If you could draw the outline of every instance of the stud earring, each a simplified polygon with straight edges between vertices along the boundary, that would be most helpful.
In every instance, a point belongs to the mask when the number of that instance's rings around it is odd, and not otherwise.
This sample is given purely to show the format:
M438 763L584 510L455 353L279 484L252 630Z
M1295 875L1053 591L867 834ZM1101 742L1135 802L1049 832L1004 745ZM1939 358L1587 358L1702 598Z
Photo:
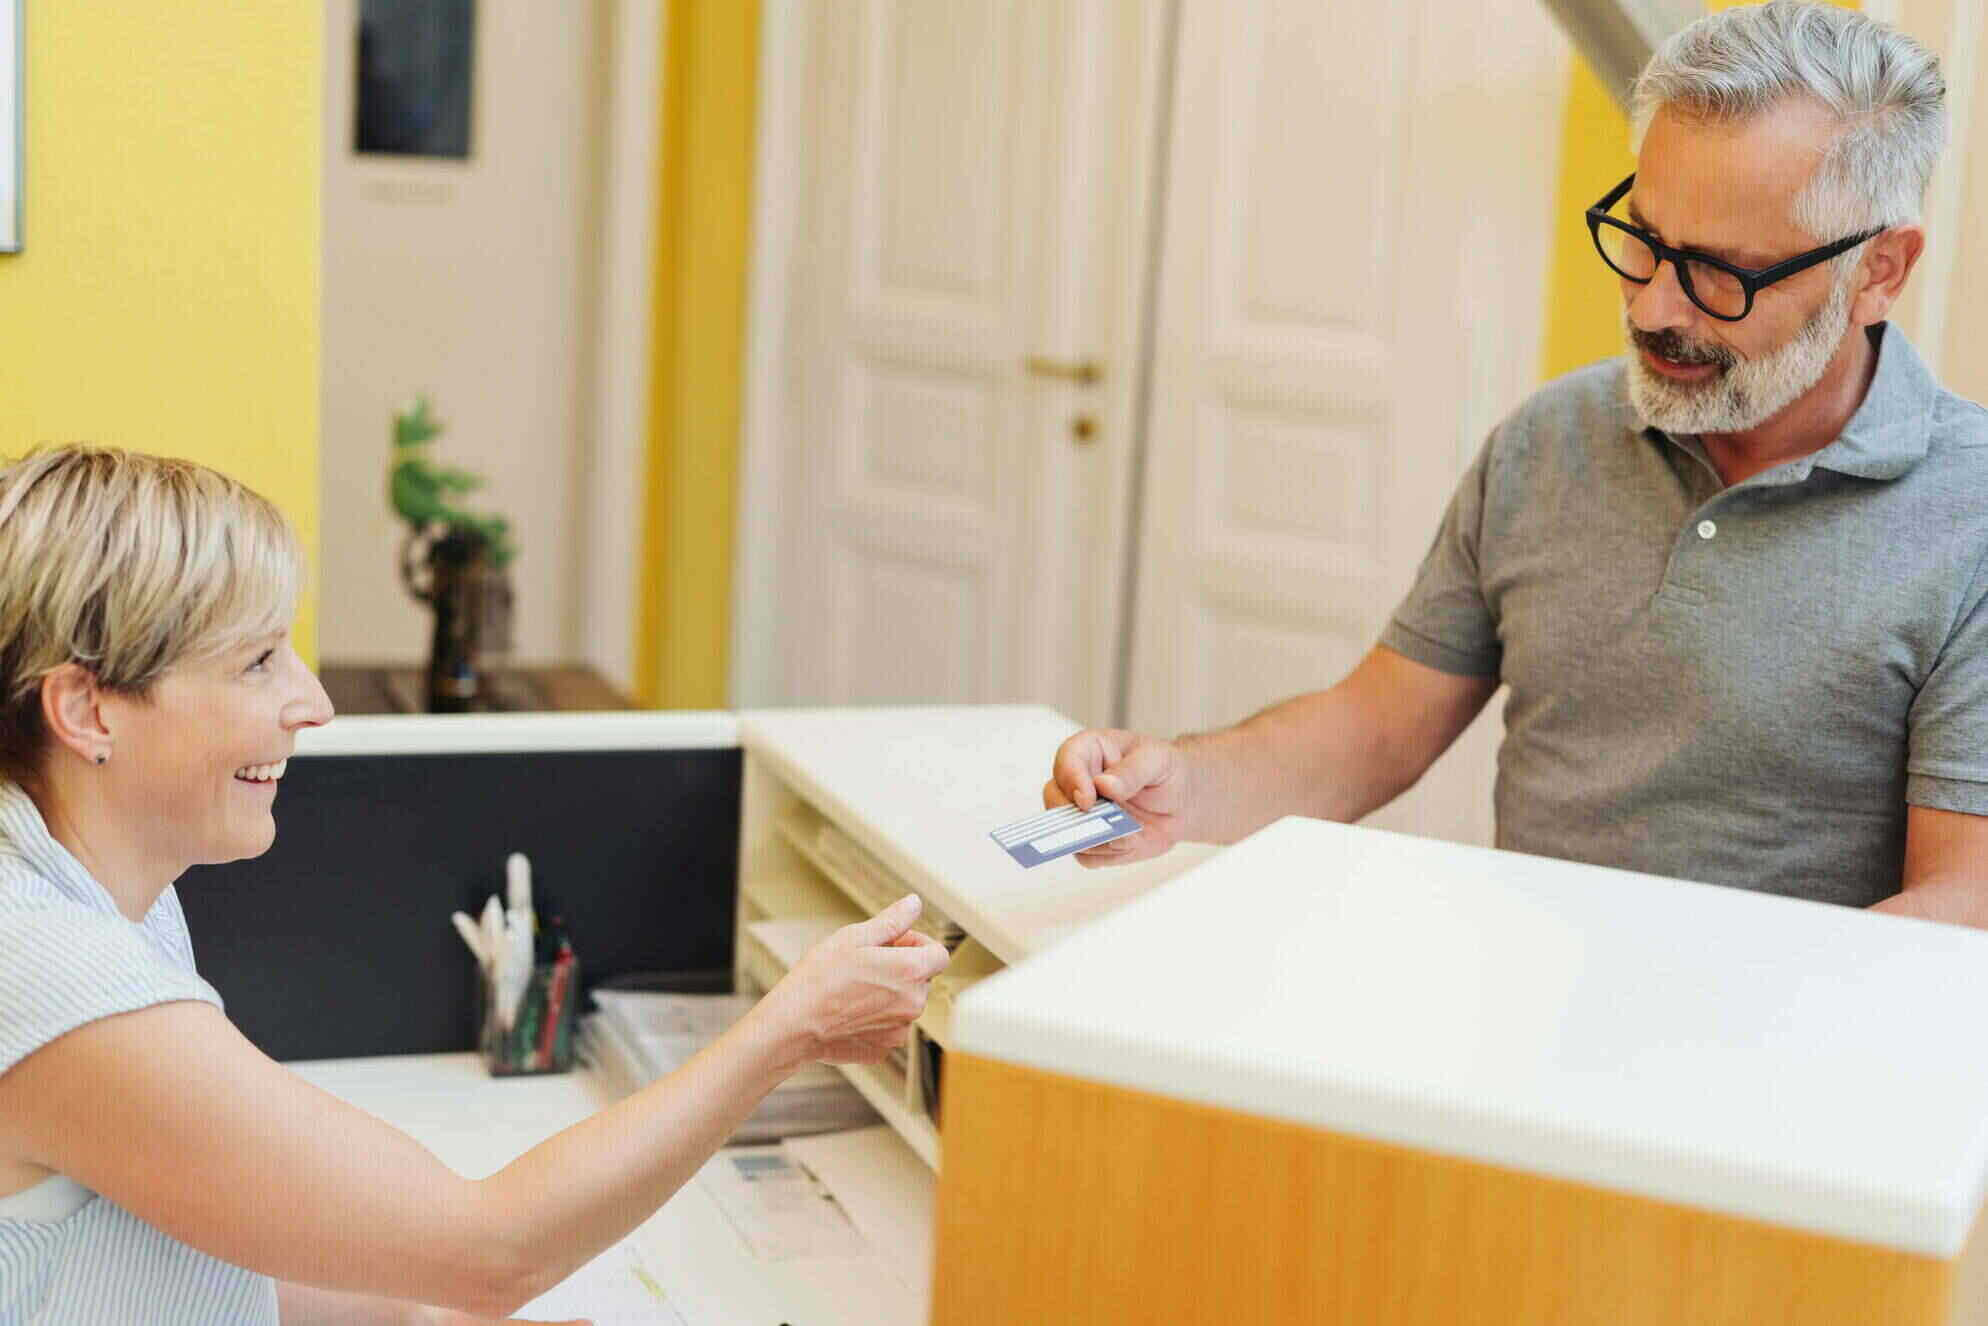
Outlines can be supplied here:
M95 757L95 764L100 766L106 763L109 757L109 751L99 751Z

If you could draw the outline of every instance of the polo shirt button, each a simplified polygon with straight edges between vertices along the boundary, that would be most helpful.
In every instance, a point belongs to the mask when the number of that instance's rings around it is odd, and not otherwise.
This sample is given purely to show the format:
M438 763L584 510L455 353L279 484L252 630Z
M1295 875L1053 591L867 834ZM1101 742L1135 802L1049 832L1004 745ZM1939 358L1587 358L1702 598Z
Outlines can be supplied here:
M1708 520L1703 520L1696 526L1697 532L1701 539L1710 540L1715 536L1717 529L1715 522Z

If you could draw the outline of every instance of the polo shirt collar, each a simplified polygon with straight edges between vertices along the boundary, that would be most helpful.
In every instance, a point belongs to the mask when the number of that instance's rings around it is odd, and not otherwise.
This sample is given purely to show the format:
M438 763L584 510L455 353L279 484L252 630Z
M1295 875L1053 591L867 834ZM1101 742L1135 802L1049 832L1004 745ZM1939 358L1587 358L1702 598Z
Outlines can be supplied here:
M1891 480L1903 475L1928 453L1933 409L1942 390L1905 335L1887 322L1878 324L1871 334L1879 361L1864 399L1837 439L1818 451L1774 467L1746 481L1750 486L1776 486L1805 482L1816 467L1873 480ZM1701 462L1710 471L1717 472L1697 435L1674 435L1646 427L1646 434L1668 439Z
M1933 410L1942 389L1904 334L1888 322L1879 326L1877 367L1863 401L1839 437L1810 458L1813 466L1867 479L1888 480L1902 476L1928 453Z

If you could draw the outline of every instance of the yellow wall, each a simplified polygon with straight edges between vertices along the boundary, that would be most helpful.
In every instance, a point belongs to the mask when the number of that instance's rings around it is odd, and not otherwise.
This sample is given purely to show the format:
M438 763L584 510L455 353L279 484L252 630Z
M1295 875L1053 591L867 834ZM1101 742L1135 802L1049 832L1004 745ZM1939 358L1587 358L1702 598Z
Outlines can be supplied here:
M1561 171L1556 196L1554 244L1549 275L1547 320L1542 345L1542 376L1547 379L1622 351L1620 285L1596 253L1582 213L1635 167L1629 148L1627 120L1587 66L1576 57L1570 74L1560 150ZM1728 9L1743 0L1708 0L1707 10ZM1849 8L1858 8L1857 0L1835 0Z
M23 253L0 256L0 454L14 455L36 443L91 440L193 458L235 475L279 503L314 550L318 526L319 203L322 7L316 0L191 0L165 5L113 0L29 0L26 5L25 210ZM297 639L307 658L315 651L315 589L302 604Z
M633 672L641 702L670 709L724 707L743 375L744 333L759 22L757 0L670 0L665 18L655 274L650 445L644 560L638 583L636 650Z
M1577 57L1570 73L1560 149L1561 168L1554 209L1555 234L1548 279L1548 310L1542 345L1542 377L1551 378L1591 362L1622 352L1619 283L1596 254L1583 211L1634 169L1626 118L1588 66Z

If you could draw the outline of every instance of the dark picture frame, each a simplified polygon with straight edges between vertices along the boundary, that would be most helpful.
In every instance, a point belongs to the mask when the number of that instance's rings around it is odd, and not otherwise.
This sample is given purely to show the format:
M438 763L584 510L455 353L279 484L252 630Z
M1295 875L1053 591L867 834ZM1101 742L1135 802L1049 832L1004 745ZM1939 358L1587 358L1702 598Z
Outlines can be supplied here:
M471 155L476 0L360 0L357 34L354 151L358 153L464 160Z

